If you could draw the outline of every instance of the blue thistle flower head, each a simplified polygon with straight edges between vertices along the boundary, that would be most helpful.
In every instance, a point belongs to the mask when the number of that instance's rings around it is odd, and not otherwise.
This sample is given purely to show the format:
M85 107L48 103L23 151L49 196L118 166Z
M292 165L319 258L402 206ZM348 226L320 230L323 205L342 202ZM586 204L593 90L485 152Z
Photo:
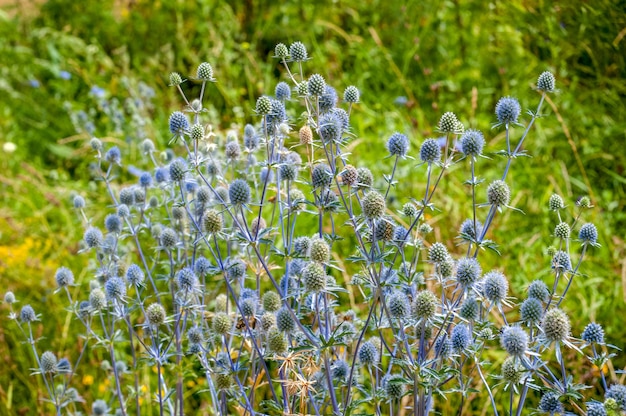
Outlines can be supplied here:
M521 112L521 107L517 99L512 97L502 97L498 102L495 109L495 113L500 124L516 124Z
M391 156L405 157L408 151L409 145L409 140L407 136L403 134L396 132L390 136L387 142L387 148Z
M581 339L589 343L604 344L604 331L601 325L594 323L589 323L584 329L581 335Z
M169 128L170 132L176 136L183 136L188 131L190 126L188 120L186 116L183 112L177 111L170 115L169 122Z

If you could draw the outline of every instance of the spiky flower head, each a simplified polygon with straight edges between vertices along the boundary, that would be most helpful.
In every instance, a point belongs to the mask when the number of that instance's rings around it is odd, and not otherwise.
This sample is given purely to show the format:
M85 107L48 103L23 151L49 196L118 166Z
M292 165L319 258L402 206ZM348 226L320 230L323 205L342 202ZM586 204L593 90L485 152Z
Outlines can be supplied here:
M270 312L275 312L279 310L281 303L281 299L279 294L273 291L265 292L262 298L262 304L265 311Z
M212 328L217 334L222 335L227 334L230 329L231 329L232 323L231 319L230 319L229 315L224 312L217 312L214 316L212 322Z
M178 242L178 237L177 232L170 228L163 228L160 233L159 238L161 246L167 249L171 249L171 248L175 247Z
M326 83L323 77L319 74L314 74L309 77L307 84L308 91L308 95L315 96L321 96L325 93L326 89Z
M8 304L12 304L16 302L16 299L14 293L10 291L7 291L4 296L4 302Z
M308 58L307 50L304 44L298 41L296 41L290 45L289 51L289 55L290 55L292 60L296 62L301 62L307 60Z
M482 229L482 225L480 221L476 220L476 224L472 219L466 219L461 225L459 230L460 238L465 241L475 241L481 233Z
M131 264L126 271L126 278L129 283L134 286L140 286L143 282L145 278L144 272L139 266L135 264Z
M212 66L208 63L207 62L203 62L198 66L197 71L197 79L204 81L212 81L214 80L213 75L213 70Z
M448 251L445 245L441 243L436 242L429 248L428 257L431 262L436 263L443 263L447 259L448 255Z
M392 318L402 319L409 315L411 307L408 297L404 293L399 291L395 291L388 297L387 302L389 313Z
M448 358L452 352L453 346L447 334L445 332L435 340L434 347L435 352L439 358Z
M440 132L445 133L458 133L458 126L459 122L456 116L453 112L445 112L440 119L438 127Z
M340 143L342 140L343 129L343 125L342 121L338 118L336 114L332 112L323 114L320 118L318 132L324 143Z
M336 90L332 87L326 84L323 94L319 98L319 107L320 113L324 114L329 112L334 113L332 110L335 109L338 99ZM340 119L340 124L342 124L341 121Z
M37 320L37 316L34 310L30 305L26 305L21 309L20 314L20 318L21 322L25 323L29 323Z
M541 412L548 413L552 415L559 413L559 414L564 412L563 406L559 400L559 396L552 391L546 393L541 397L538 409Z
M306 97L309 95L308 90L308 81L304 80L302 81L296 85L296 91L299 97Z
M89 227L84 234L84 240L88 248L93 248L101 246L103 243L103 234L98 228L94 227Z
M393 223L389 219L383 218L376 221L374 228L374 236L375 240L380 241L391 241L394 239L395 231L395 227Z
M514 357L509 357L502 363L501 374L502 378L506 383L515 385L519 383L522 379L524 372L524 368L516 361Z
M595 402L591 402L587 404L587 411L586 416L607 416L607 411L602 403Z
M169 129L172 134L179 136L183 136L189 129L189 122L186 116L183 112L178 111L171 113L169 120Z
M346 165L339 175L341 179L343 184L347 186L353 186L357 184L358 178L358 174L357 170L354 166L350 165Z
M286 45L282 43L278 43L275 47L274 51L275 57L281 59L285 59L289 57L289 51Z
M552 260L552 264L553 268L562 270L563 271L567 271L571 270L571 261L569 255L564 251L558 250L554 255Z
M497 207L509 205L508 204L510 201L510 190L508 186L505 181L499 180L495 180L488 186L487 193L488 200L489 204L494 205Z
M459 312L459 316L463 319L470 321L473 321L477 319L479 315L479 306L478 302L474 296L468 296L461 305Z
M96 400L92 405L92 410L93 416L104 416L108 414L109 410L108 403L104 400Z
M522 321L530 325L533 325L538 323L542 320L543 316L543 306L540 300L533 297L528 297L522 304L520 308L520 316Z
M570 236L571 230L569 225L565 222L560 222L555 228L554 235L556 238L563 239L568 239Z
M256 106L255 110L257 114L262 115L266 115L270 114L271 110L271 99L266 96L262 96L258 98L256 102Z
M322 238L316 237L311 240L309 251L309 256L311 260L316 262L323 263L327 263L330 259L330 247L326 241Z
M275 90L275 95L276 99L282 101L289 100L291 97L291 87L285 82L280 82L276 85Z
M331 170L329 166L325 164L321 163L315 166L312 171L312 187L317 188L329 187L332 183L333 175Z
M587 196L583 196L577 201L577 205L582 208L590 208L592 207L590 198Z
M283 332L282 332L276 328L271 328L268 333L267 338L267 343L269 351L280 355L284 354L287 350L289 346L288 341Z
M619 384L615 384L610 387L605 394L605 399L611 399L615 400L615 401L622 411L626 411L626 386Z
M373 342L369 341L365 341L361 346L358 353L358 358L360 362L364 365L373 365L378 361L379 357L379 350Z
M227 143L226 142L225 151L225 155L228 160L233 161L237 159L241 156L241 149L239 143L235 140L234 140Z
M223 391L227 390L231 388L233 383L232 379L232 375L229 373L218 372L216 373L215 374L215 386L218 391Z
M558 211L565 208L564 202L562 198L562 197L557 194L552 194L549 199L549 203L548 203L550 211Z
M485 144L485 140L483 135L481 131L475 130L468 130L463 133L460 142L462 151L464 155L473 157L477 157L481 155Z
M547 92L555 92L555 77L550 71L545 71L539 75L537 82L537 90Z
M55 275L55 279L58 287L61 288L73 285L74 281L74 276L71 270L65 267L61 267L57 269Z
M390 399L397 400L401 398L405 394L406 388L406 383L403 378L401 374L394 374L392 375L388 375L383 378L382 383L385 393Z
M401 157L405 157L408 151L409 145L409 140L407 136L403 134L396 132L390 136L387 142L387 148L391 156Z
M420 149L420 159L425 163L434 163L438 162L441 158L441 148L437 140L431 138L424 141Z
M524 330L517 326L509 326L503 329L500 339L501 346L506 350L508 354L514 357L522 357L528 348L528 336Z
M465 257L460 259L457 263L456 274L457 282L464 287L468 287L474 284L478 279L482 271L479 262L473 257Z
M417 216L418 211L416 207L413 203L409 202L408 202L403 205L402 211L403 215L404 215L410 218L413 218Z
M169 74L169 78L170 86L177 86L183 83L183 80L180 74L176 72L173 72Z
M358 178L357 181L357 185L358 189L364 189L372 187L374 179L371 170L365 167L359 167L357 170L357 174Z
M250 188L248 184L245 180L241 179L237 179L233 181L229 187L229 197L232 204L237 205L244 205L250 203L251 197L251 193Z
M73 199L73 204L74 208L79 209L81 209L85 207L85 200L82 196L78 195L75 195Z
M276 325L278 329L282 332L288 333L292 333L296 328L296 324L292 315L287 307L283 307L276 312Z
M584 329L581 335L581 339L589 343L604 344L604 331L601 325L596 323L589 323Z
M107 299L105 293L99 288L95 288L90 292L89 299L89 304L91 309L95 311L101 310L106 307L107 303Z
M156 328L164 323L166 318L166 313L164 308L161 304L157 303L153 303L146 308L146 322L151 328Z
M513 124L517 123L518 118L521 112L521 107L517 99L512 97L502 97L496 105L495 112L496 115L500 124Z
M323 291L326 287L327 278L325 268L321 264L314 262L310 262L305 268L302 273L302 277L305 288L309 291L314 293Z
M569 319L565 313L561 309L553 308L546 312L541 326L544 336L549 343L556 342L560 342L565 340L570 336L571 328Z
M435 314L438 301L437 297L429 290L424 290L417 292L414 298L412 308L412 313L415 318L420 319L431 319Z
M452 346L457 352L461 352L469 347L472 341L470 332L468 328L465 324L457 324L453 329L450 337Z
M539 280L535 280L529 285L528 290L528 295L530 298L534 298L539 300L545 302L549 299L550 293L545 283Z
M365 218L369 220L373 220L380 219L385 212L386 206L386 202L384 196L378 192L373 190L364 195L362 200L363 210L363 214Z
M209 209L211 210L206 211L203 217L202 223L205 231L210 234L214 234L220 232L223 226L223 220L221 215L218 211L214 209Z
M491 271L485 275L481 283L482 294L485 298L493 303L498 304L505 300L508 292L508 282L505 276L500 271Z
M186 167L184 162L180 159L176 159L170 164L169 169L169 175L172 181L179 182L185 179Z
M353 86L349 86L344 90L344 94L343 98L345 102L350 103L358 103L360 99L360 93L357 87Z
M114 146L109 149L105 155L105 159L109 162L113 164L117 164L119 165L121 161L121 153L118 147Z
M191 268L186 267L177 272L176 279L179 288L184 291L192 291L196 287L198 283L198 279L195 273Z
M311 238L304 236L295 239L294 244L294 251L296 255L303 256L308 255L311 243Z
M598 232L596 226L592 223L586 223L581 226L579 233L579 238L584 244L597 245Z
M105 226L106 230L110 233L120 233L122 230L122 221L120 217L116 214L109 214L105 219Z
M299 137L301 145L302 144L311 144L313 140L313 134L311 128L307 125L305 125L300 128L299 133Z
M108 300L113 301L121 301L126 295L126 287L125 283L123 279L119 277L112 277L106 281L104 285L105 293Z

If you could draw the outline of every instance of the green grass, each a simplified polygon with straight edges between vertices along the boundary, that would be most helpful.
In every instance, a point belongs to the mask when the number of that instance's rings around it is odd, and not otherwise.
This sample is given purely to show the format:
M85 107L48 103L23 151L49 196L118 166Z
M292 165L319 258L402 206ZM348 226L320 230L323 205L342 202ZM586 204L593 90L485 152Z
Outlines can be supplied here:
M173 70L189 75L201 60L213 63L218 81L209 98L216 131L253 121L254 101L286 76L272 55L275 43L299 40L306 44L312 59L306 65L307 73L320 72L340 91L352 83L362 90L362 102L353 113L353 128L357 138L352 152L357 163L391 167L391 159L377 163L388 136L396 130L409 134L414 155L424 138L433 136L436 124L443 111L454 111L466 125L485 131L489 149L503 147L503 132L491 128L495 103L504 94L518 97L524 109L535 109L539 95L530 89L540 71L554 70L560 92L551 97L526 146L532 158L516 159L510 176L515 205L523 206L525 213L506 212L492 236L503 249L503 256L485 255L484 269L501 266L509 276L514 294L521 298L528 281L548 276L546 251L556 219L546 215L547 200L554 191L564 196L570 206L580 195L590 195L596 208L585 219L598 225L602 247L592 251L564 306L570 312L576 336L590 319L604 324L609 342L623 348L626 332L621 318L626 312L625 301L626 157L626 109L625 16L615 2L520 2L445 1L402 6L406 2L312 1L266 7L263 2L251 0L230 6L225 2L204 1L195 7L186 2L119 2L115 9L107 2L77 2L50 0L31 17L0 12L0 68L0 142L15 142L17 151L0 159L0 272L3 290L12 289L23 303L31 303L37 311L49 310L40 329L44 345L61 352L75 347L62 299L52 294L54 269L62 264L81 271L85 258L75 255L81 230L68 201L72 191L88 195L95 206L105 200L89 181L88 158L83 136L77 136L63 105L67 101L75 110L95 107L88 91L96 84L123 101L142 81L156 91L147 134L162 144L167 143L167 116L182 106L174 90L167 88L167 74ZM0 377L0 413L15 414L35 407L43 415L45 406L37 400L38 380L28 376L32 363L11 322L0 320L0 350L6 370ZM459 171L440 189L439 210L430 217L437 239L452 247L457 225L469 214L468 206L455 203L468 197ZM97 118L98 136L127 148L128 132L112 132L112 121L101 113ZM400 168L397 195L409 194L424 184L415 182L413 163L406 163ZM99 394L95 385L84 393L88 402ZM498 169L481 173L485 179L492 180ZM61 80L59 71L70 71L72 80ZM501 168L503 160L492 160L483 164ZM41 83L38 89L28 85L33 78ZM405 201L399 199L391 209L399 209ZM615 365L626 366L622 356Z

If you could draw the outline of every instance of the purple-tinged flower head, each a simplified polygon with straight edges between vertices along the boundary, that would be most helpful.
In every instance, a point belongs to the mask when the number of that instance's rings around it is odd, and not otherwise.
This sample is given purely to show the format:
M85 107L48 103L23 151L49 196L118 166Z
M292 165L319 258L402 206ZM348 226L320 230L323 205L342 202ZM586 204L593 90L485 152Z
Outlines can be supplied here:
M333 175L331 170L329 166L325 164L321 163L315 166L312 171L312 186L315 188L320 188L329 187L332 183Z
M478 261L473 257L465 257L460 259L457 263L456 274L457 282L464 287L469 287L475 283L479 278L482 270Z
M407 136L403 134L396 132L390 136L387 142L387 148L391 156L401 157L405 157L408 151L409 147L409 140Z
M230 200L233 205L242 205L249 204L251 199L251 193L250 188L248 184L245 180L241 179L237 179L230 184L228 192Z
M501 346L506 350L508 354L515 357L519 357L523 356L528 348L528 336L524 330L517 326L509 326L503 329L500 339Z
M478 302L474 296L468 296L461 305L458 312L460 317L465 320L470 321L474 321L478 319L479 315L479 306Z
M121 218L128 218L130 215L130 211L129 207L125 204L119 204L117 208L117 215Z
M198 279L194 271L190 268L183 268L177 273L176 277L178 286L181 290L186 291L192 291L196 287L198 283Z
M67 71L63 70L59 72L59 77L64 80L70 80L72 77L71 73Z
M379 358L379 351L377 347L373 342L369 341L362 342L362 344L358 352L358 358L361 363L368 366L372 365L377 363Z
M212 266L209 260L202 256L201 256L197 258L196 259L194 265L194 270L197 275L202 276L207 276L211 270Z
M591 403L587 403L587 411L586 416L607 416L607 411L603 403L595 402L589 402Z
M255 129L251 124L247 124L244 129L244 146L251 151L256 149L259 143L259 139L257 133Z
M139 185L142 187L150 187L152 184L152 175L148 172L144 172L140 175L139 180Z
M280 82L276 85L275 92L275 98L278 100L282 101L289 100L291 97L291 89L289 85L285 82Z
M481 291L483 296L492 303L498 304L504 301L507 295L509 286L506 278L500 271L491 271L485 275L481 283Z
M177 232L170 228L164 228L160 233L159 238L161 246L167 249L171 249L171 248L175 247L178 242L178 237Z
M75 195L73 199L73 204L74 208L79 209L81 209L85 207L85 200L82 196L78 195Z
M169 179L169 171L167 168L163 167L158 167L155 172L155 179L157 183L163 183L168 181Z
M601 325L596 323L589 323L584 329L581 335L581 339L589 343L604 344L604 331Z
M126 295L126 287L123 279L119 277L113 277L106 281L104 287L106 296L108 300L112 301L116 300L117 301L121 301Z
M528 297L533 298L540 300L542 302L547 302L550 297L550 293L546 285L543 281L539 280L535 280L529 285L528 290Z
M420 149L420 159L425 163L434 163L438 162L441 158L441 149L439 144L436 139L426 139L423 143Z
M60 373L61 374L67 374L71 373L71 369L72 370L70 361L66 358L61 358L58 362L56 366L56 372Z
M90 94L96 98L104 98L106 91L102 88L96 85L93 85L90 90Z
M457 352L461 352L468 348L472 341L470 332L468 328L465 324L457 324L453 329L451 335L451 340L452 346Z
M122 230L122 219L116 214L109 214L105 219L105 226L106 230L110 233L120 233Z
M537 324L542 321L543 315L543 306L540 300L533 297L528 297L522 304L520 308L520 316L521 320L529 325L533 325Z
M626 411L626 386L619 384L615 384L610 387L605 394L605 399L613 399L619 406L621 410Z
M237 160L241 155L241 149L239 143L235 140L227 142L225 148L225 155L228 160L233 161Z
M334 109L337 103L338 99L337 92L332 86L326 85L322 94L319 99L319 105L320 113L326 113Z
M333 112L324 113L320 118L318 131L320 136L325 143L339 143L342 141L343 129L343 124L341 120Z
M119 165L121 161L121 154L120 149L116 146L112 146L107 152L105 156L105 159L109 162L113 164L117 164Z
M29 323L37 320L37 316L33 308L29 305L24 305L26 306L23 306L20 312L20 318L21 322L25 323Z
M449 357L452 351L453 347L452 343L447 334L445 332L439 336L435 341L434 346L434 350L438 357L444 359Z
M481 131L475 130L468 130L463 133L460 142L460 148L464 155L473 157L477 157L481 155L485 144L485 140L483 135Z
M239 259L230 259L226 267L227 276L232 280L235 280L243 278L246 272L247 266L243 260Z
M83 238L88 248L93 248L101 246L103 243L103 234L98 228L94 227L89 227L85 232Z
M569 255L564 251L558 250L554 255L552 261L552 268L563 271L567 271L571 270L571 261Z
M402 319L408 316L411 310L410 302L407 296L403 292L399 291L394 291L388 296L387 301L387 306L389 310L389 313L392 318Z
M43 373L52 373L56 372L58 363L56 355L50 351L46 351L41 355L40 360L41 369Z
M476 241L480 235L482 231L482 225L480 221L476 220L476 224L472 219L466 219L462 224L459 230L460 238L465 241Z
M562 404L559 400L559 396L553 392L547 392L541 397L538 409L541 412L548 413L551 415L564 413L564 408Z
M521 112L521 107L517 99L512 97L502 97L496 105L495 112L496 115L500 124L513 124L517 123L518 118Z
M145 275L141 267L135 264L131 264L126 271L126 278L128 282L132 285L136 287L142 285L145 279Z
M177 136L183 136L189 129L189 122L186 115L183 112L178 111L171 113L169 120L169 129L171 133Z
M596 226L592 223L584 223L581 227L579 231L579 238L584 244L597 245L598 232Z
M16 302L16 299L14 293L10 291L7 291L4 296L4 302L8 304L12 304Z
M61 288L73 285L74 281L74 276L71 270L65 267L61 267L57 269L55 275L55 279L58 287Z

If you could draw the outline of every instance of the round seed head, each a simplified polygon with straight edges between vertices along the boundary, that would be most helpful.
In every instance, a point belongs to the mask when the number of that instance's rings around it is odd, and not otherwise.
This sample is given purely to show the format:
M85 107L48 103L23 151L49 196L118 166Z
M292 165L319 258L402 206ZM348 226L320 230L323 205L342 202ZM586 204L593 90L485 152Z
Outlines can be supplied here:
M357 184L357 189L364 189L372 187L373 183L373 175L369 168L363 167L357 168L357 177L358 175Z
M282 101L289 100L291 97L291 89L289 85L285 82L279 82L276 86L275 91L275 95L276 99Z
M169 122L169 127L170 133L175 135L180 136L184 135L189 129L189 122L186 116L183 112L177 111L170 115Z
M331 254L330 247L327 242L323 239L318 237L311 240L310 245L309 256L312 261L320 263L328 263Z
M144 154L149 154L154 152L155 150L155 146L152 140L146 138L142 141L141 145L141 149Z
M514 357L509 357L503 362L502 366L501 373L503 380L509 384L517 384L521 382L524 372L524 370L522 366L518 364Z
M279 330L286 333L292 333L296 329L296 325L294 320L292 316L287 307L283 307L276 312L276 325Z
M528 297L522 304L520 308L520 314L521 320L529 325L533 325L538 323L542 320L543 316L543 306L540 300L532 297Z
M308 58L307 50L304 44L298 41L296 41L290 45L289 51L289 55L290 55L292 60L296 62L301 62L307 60Z
M383 195L376 191L369 191L362 199L363 210L363 214L366 219L371 220L375 220L380 219L385 212L386 206L385 199Z
M443 133L455 133L459 131L457 130L459 122L455 114L451 112L446 112L441 116L439 123L439 131Z
M251 197L251 193L250 188L248 184L245 180L241 179L237 179L230 184L229 191L229 197L232 204L237 205L242 205L250 203Z
M360 93L358 89L354 86L348 86L344 91L344 101L348 103L358 103L360 99Z
M460 238L465 241L475 241L477 238L477 234L480 235L482 228L482 224L478 220L475 225L472 219L466 219L462 224L459 231ZM475 231L475 226L476 224L476 229Z
M571 231L570 227L567 223L563 222L560 222L555 228L554 235L556 238L563 239L568 239L570 236Z
M387 301L390 316L393 318L402 319L409 315L411 307L408 297L404 293L399 291L394 291L389 297Z
M493 303L501 303L505 299L508 292L508 282L505 276L501 273L497 271L492 271L487 273L481 283L482 289L482 295L487 299Z
M312 96L321 96L325 91L326 84L324 78L319 74L314 74L309 77L308 82L308 94Z
M301 81L296 87L296 91L299 97L307 97L308 95L308 82L306 81Z
M451 277L454 271L455 263L451 256L448 256L446 260L438 265L439 267L439 272L442 277L447 278Z
M139 181L139 185L142 187L150 187L152 184L152 175L148 172L143 172L140 176Z
M165 322L166 314L164 307L158 303L152 303L146 310L146 320L147 324L154 328L155 328L161 325Z
M231 328L232 324L229 315L224 312L219 312L214 315L212 323L212 327L216 334L221 335L226 335Z
M594 323L589 323L583 331L581 335L581 339L589 343L604 344L604 331L601 325Z
M61 374L67 374L71 373L71 364L67 358L63 358L58 361L58 362L56 366L56 372L60 373Z
M74 281L74 276L71 270L65 267L61 267L57 269L55 275L55 279L58 287L60 288L73 285Z
M506 206L510 201L510 191L508 186L505 181L499 180L495 180L488 186L487 193L488 201L491 205L500 206Z
M97 311L102 309L106 307L107 303L107 299L105 294L100 288L95 288L90 292L89 299L89 304L92 310Z
M539 300L545 303L550 297L550 293L545 283L539 280L534 280L529 286L528 291L528 295L530 298L534 298Z
M509 326L503 329L500 339L501 346L506 350L508 354L514 357L521 357L528 348L528 336L522 328L515 326Z
M464 319L470 321L474 321L478 319L479 309L479 305L475 297L471 296L465 299L461 306L459 310L459 316Z
M312 171L312 187L317 188L329 187L332 183L333 175L331 170L329 166L323 163L315 166Z
M551 392L546 392L542 397L539 404L538 409L539 411L553 415L556 413L563 413L564 411L563 405L560 403L559 398L555 393Z
M403 215L404 215L410 218L413 218L417 216L418 211L416 207L413 203L409 202L408 202L403 205L403 210L402 208Z
M208 63L207 62L203 62L198 66L197 71L197 79L204 81L213 81L213 70L212 66Z
M188 331L187 335L190 343L193 344L199 344L203 342L204 342L204 336L202 328L198 327L193 327Z
M539 75L537 82L537 89L540 91L551 92L555 92L555 78L553 74L549 71L545 71Z
M595 245L597 242L598 232L594 224L590 223L586 223L581 226L579 233L579 238L584 244L588 244Z
M133 190L129 187L125 188L121 188L119 195L120 203L125 204L123 205L131 206L135 204L135 199Z
M164 228L160 233L159 239L162 247L169 249L175 247L178 242L178 237L176 231L170 228Z
M565 313L560 309L554 308L547 311L545 315L541 326L545 337L548 342L561 342L569 337L571 328L569 319Z
M439 144L436 139L426 139L423 143L420 149L420 159L425 163L434 163L438 162L441 158L441 149Z
M435 314L438 301L437 297L431 292L427 290L424 290L417 292L414 299L412 308L413 316L418 319L431 319Z
M233 383L232 380L232 375L228 373L224 373L218 372L219 373L215 373L215 386L218 391L223 391L227 390L231 388Z
M452 346L458 353L468 348L471 343L471 335L468 328L465 324L457 324L453 329L451 335L451 340Z
M300 256L304 256L308 254L311 244L311 238L307 237L299 237L294 240L294 253Z
M406 384L403 380L402 376L398 374L394 375L385 376L382 381L383 386L385 393L390 399L397 400L401 398L405 394L406 388Z
M281 303L281 299L277 292L269 291L263 295L262 302L264 310L268 312L277 312L280 307Z
M275 57L281 59L285 59L289 57L289 51L287 47L287 46L282 43L278 43L275 47Z
M482 132L475 130L468 130L463 133L460 141L463 154L467 156L476 157L481 155L485 144L485 140Z
M269 351L280 355L284 354L288 348L288 342L283 332L279 331L278 328L271 328L268 333L268 347Z
M101 231L97 228L93 227L89 227L84 234L84 240L88 248L100 247L103 243L103 236Z
M210 209L204 214L203 219L203 226L205 231L210 234L214 234L220 232L223 226L223 221L222 217L218 211L214 209Z
M345 380L349 373L350 369L348 363L344 360L336 360L331 366L331 375L333 379L345 381Z
M504 124L515 124L521 112L521 107L517 99L510 97L502 97L498 102L495 109L495 113L498 119L499 123Z
M380 219L375 223L374 232L374 236L375 240L380 241L392 241L394 237L395 227L393 223L386 219Z
M305 268L302 273L302 277L305 288L309 291L315 293L323 291L326 287L327 278L326 274L325 269L321 264L314 262L310 262Z
M428 256L429 260L434 263L443 263L447 259L448 255L448 251L445 245L441 243L437 242L432 245L429 249Z
M387 148L391 156L403 157L407 154L409 146L409 140L407 136L403 134L396 132L390 136L387 142Z

